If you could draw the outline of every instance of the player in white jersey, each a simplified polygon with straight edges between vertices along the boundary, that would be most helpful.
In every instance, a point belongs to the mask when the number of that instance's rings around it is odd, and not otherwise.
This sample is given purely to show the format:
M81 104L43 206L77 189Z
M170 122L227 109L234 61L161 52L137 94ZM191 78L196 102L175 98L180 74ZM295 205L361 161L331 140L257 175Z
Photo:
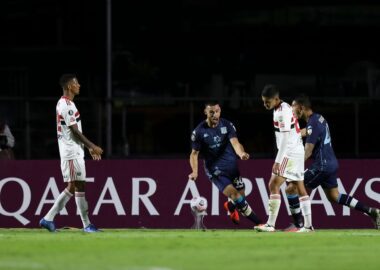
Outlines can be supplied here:
M304 176L304 148L297 118L293 114L291 106L280 99L277 87L273 85L266 85L262 92L262 98L264 106L267 110L273 110L273 121L276 139L277 148L278 150L275 161L272 168L272 175L269 182L270 198L268 203L269 209L269 215L267 223L255 226L256 231L270 232L275 231L275 225L281 203L280 186L286 181L291 182L297 186L299 194L301 211L304 218L304 227L297 232L309 232L314 230L311 221L311 203L303 182Z
M64 208L66 204L74 194L77 207L79 211L82 220L84 232L96 232L100 231L90 222L88 215L88 205L85 196L85 189L86 173L84 159L84 146L88 148L90 154L94 160L100 160L103 150L90 141L83 135L82 130L80 114L73 101L74 97L79 94L80 86L75 75L69 74L63 74L60 79L60 84L63 89L63 95L59 100L56 107L57 135L61 162L61 168L64 181L68 184L65 190L61 193L48 213L40 221L40 226L52 232L56 232L56 227L54 221L54 217Z

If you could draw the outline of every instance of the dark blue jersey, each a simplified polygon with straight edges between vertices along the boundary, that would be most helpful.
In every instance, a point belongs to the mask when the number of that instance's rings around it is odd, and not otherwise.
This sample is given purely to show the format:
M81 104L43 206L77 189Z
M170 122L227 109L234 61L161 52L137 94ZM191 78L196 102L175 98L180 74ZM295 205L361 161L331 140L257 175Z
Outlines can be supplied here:
M310 116L307 125L307 132L306 143L314 144L314 148L312 153L312 157L314 160L312 167L317 169L321 171L331 172L336 171L338 167L338 163L335 154L333 150L331 141L331 137L328 124L322 115L314 113Z
M206 173L210 178L214 176L223 175L231 177L235 177L239 175L237 163L238 158L230 142L231 138L237 137L235 128L233 124L227 120L220 118L218 125L214 128L208 126L206 120L201 122L194 130L191 137L192 143L192 149L199 151L205 161L205 167Z

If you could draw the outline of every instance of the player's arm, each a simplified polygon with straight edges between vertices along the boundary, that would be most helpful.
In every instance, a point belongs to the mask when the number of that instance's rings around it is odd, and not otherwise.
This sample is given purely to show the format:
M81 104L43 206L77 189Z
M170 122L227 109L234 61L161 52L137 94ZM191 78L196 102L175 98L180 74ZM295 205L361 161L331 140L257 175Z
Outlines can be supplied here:
M191 175L190 173L189 176L189 180L196 180L198 176L198 161L199 151L193 149L190 155L190 156L189 160L192 171Z
M280 136L281 136L279 148L276 156L275 163L273 166L272 171L274 174L278 174L279 172L280 163L281 163L284 157L286 148L288 141L290 133L291 132L284 131L286 132L280 132Z
M103 152L103 150L99 147L97 146L88 139L87 138L78 128L77 124L76 124L68 126L76 138L85 145L88 149L91 155L94 160L99 160L101 159L101 155Z
M306 128L302 128L304 129L301 129L301 135L302 137L306 137L307 136L307 132Z
M305 146L305 153L304 160L306 161L307 159L311 157L313 150L315 145L311 143L306 143Z
M244 160L248 160L249 158L249 154L245 152L243 145L240 143L237 137L234 137L230 139L231 144L233 147L235 152L240 158L240 159Z

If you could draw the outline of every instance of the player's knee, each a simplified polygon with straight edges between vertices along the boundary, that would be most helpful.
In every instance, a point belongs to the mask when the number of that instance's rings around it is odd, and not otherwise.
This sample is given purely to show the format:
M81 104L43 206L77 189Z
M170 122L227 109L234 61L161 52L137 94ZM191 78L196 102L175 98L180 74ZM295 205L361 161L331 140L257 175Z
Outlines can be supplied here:
M295 185L291 184L289 184L286 188L286 194L291 195L297 194L297 189Z
M75 185L75 191L78 192L84 192L85 190L85 182L83 181L74 181Z

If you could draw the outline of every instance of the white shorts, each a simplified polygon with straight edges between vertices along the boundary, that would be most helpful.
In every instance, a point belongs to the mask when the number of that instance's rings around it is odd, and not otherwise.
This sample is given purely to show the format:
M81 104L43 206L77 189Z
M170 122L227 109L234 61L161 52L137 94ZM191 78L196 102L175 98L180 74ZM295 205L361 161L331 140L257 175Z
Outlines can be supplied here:
M288 182L295 181L303 181L304 179L304 158L303 156L297 157L293 157L285 156L280 164L279 175L287 179Z
M81 181L86 181L86 176L85 163L83 158L79 158L81 159L65 160L61 160L61 169L64 181L64 182Z

